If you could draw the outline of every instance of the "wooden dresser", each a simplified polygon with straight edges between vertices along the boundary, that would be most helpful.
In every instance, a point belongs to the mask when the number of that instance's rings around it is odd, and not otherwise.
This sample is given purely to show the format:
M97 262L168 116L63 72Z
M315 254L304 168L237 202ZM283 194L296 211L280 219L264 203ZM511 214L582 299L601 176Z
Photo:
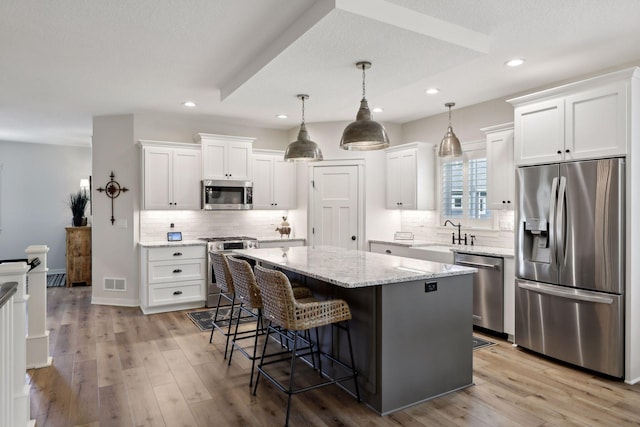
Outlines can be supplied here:
M79 227L66 227L66 286L69 287L75 284L82 284L91 285L92 272L91 261L91 227L87 226L81 226Z

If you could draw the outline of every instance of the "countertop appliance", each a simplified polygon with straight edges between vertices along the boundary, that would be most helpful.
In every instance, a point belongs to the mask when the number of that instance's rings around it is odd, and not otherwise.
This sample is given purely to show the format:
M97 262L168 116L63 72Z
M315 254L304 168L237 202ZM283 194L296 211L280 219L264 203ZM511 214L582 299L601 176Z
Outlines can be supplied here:
M455 252L454 264L477 268L478 272L474 274L473 285L473 324L477 326L501 333L504 333L504 287L503 266L504 262L503 258L490 256L461 253Z
M517 168L516 255L516 307L515 344L563 361L616 377L623 377L624 366L625 204L625 160L615 158Z
M253 183L249 181L217 180L201 180L202 199L201 206L203 210L248 210L253 208Z
M235 236L231 237L203 237L198 239L207 242L207 292L206 307L216 307L220 294L220 290L216 284L216 280L209 254L211 252L231 253L235 249L245 249L258 247L258 241L256 238L244 236ZM223 297L221 304L229 304Z

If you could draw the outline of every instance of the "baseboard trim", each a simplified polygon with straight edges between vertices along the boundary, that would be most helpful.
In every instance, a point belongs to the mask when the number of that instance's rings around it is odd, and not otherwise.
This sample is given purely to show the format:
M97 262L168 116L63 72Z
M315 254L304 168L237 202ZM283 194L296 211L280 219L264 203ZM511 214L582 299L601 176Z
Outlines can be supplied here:
M92 304L97 305L123 306L124 307L139 307L140 305L138 300L134 300L118 298L111 298L97 297L93 296L91 302Z

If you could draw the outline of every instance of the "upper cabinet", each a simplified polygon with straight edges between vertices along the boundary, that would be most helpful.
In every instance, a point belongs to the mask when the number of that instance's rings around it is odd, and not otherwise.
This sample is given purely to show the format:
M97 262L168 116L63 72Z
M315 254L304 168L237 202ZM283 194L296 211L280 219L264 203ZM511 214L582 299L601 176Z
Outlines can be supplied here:
M255 138L239 137L222 135L198 133L194 137L195 142L200 142L202 149L202 179L221 180L251 180L251 161L252 145Z
M515 106L514 121L514 140L515 162L516 166L618 156L624 156L627 152L630 114L629 107L631 80L637 78L637 69L633 68L509 100Z
M481 129L486 135L486 147L487 159L488 181L487 201L489 209L514 209L515 203L515 172L513 148L514 140L514 135L513 122Z
M201 154L200 146L193 144L165 142L161 141L138 141L142 149L143 184L142 182L143 209L152 210L165 210L174 209L187 210L200 209Z
M435 210L435 171L435 158L433 145L420 142L415 142L391 147L386 149L386 207L390 209Z
M253 209L294 209L296 206L296 175L295 162L288 162L284 160L284 152L280 151L264 150L254 150L252 158L253 188Z

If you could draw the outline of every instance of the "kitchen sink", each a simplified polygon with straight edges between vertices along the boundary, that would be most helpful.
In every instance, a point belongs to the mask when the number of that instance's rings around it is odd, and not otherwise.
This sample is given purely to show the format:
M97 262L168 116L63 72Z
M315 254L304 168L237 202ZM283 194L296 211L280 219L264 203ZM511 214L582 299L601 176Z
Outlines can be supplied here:
M442 263L453 264L454 260L454 254L451 246L441 245L426 245L422 246L413 246L411 251L415 251L416 257L422 259L430 261L438 262Z

